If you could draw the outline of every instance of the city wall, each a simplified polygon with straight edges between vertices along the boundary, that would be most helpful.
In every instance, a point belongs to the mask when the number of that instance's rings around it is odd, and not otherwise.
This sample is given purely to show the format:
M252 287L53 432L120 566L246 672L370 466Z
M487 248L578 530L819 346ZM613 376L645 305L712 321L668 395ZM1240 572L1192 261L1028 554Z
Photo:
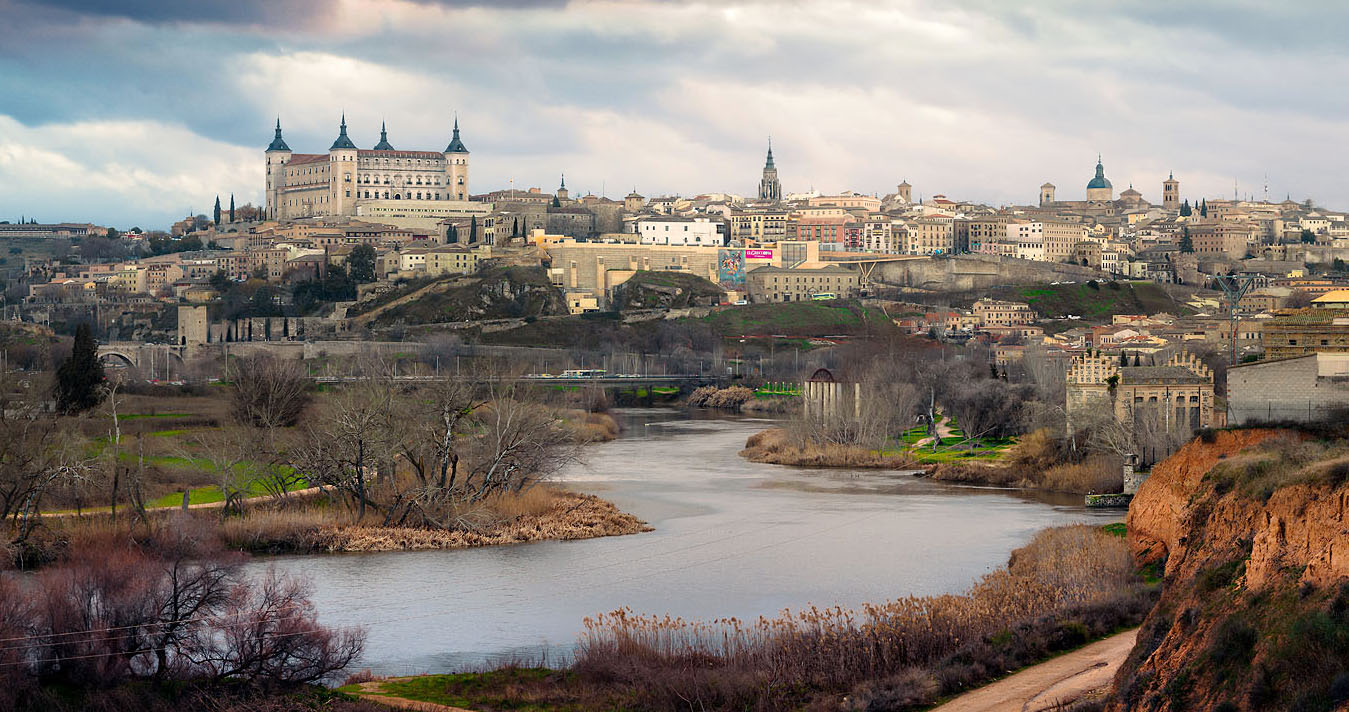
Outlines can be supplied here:
M881 263L877 268L873 281L886 286L948 291L970 291L1001 285L1038 283L1068 280L1080 281L1107 278L1106 274L1098 270L1078 265L1023 260L992 255L959 255L950 257Z

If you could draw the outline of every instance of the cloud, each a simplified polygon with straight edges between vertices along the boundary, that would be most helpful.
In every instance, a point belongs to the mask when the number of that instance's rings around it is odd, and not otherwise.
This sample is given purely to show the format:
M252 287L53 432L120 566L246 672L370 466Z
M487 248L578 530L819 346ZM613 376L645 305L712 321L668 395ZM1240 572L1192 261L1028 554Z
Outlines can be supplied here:
M256 186L236 192L237 203L258 202L262 196L263 169L255 151L205 139L179 126L156 121L97 121L29 127L0 114L0 182L8 187L2 203L3 219L15 219L19 213L50 221L83 221L124 226L162 227L186 214L189 209L205 212L221 185Z
M278 113L292 149L326 151L343 110L357 145L374 145L380 120L387 120L394 146L443 149L456 111L473 154L475 192L514 184L552 187L563 170L574 189L659 193L754 192L767 135L772 133L785 187L886 193L905 178L919 191L999 203L1034 201L1036 186L1049 179L1066 199L1079 196L1100 151L1111 179L1121 189L1131 183L1153 199L1166 172L1174 169L1187 197L1231 195L1233 181L1260 195L1267 174L1274 193L1328 199L1349 189L1324 147L1349 130L1349 98L1333 88L1349 67L1336 31L1349 10L1319 2L1286 7L1204 0L1197 4L888 0L682 2L650 0L486 3L429 0L175 3L137 0L119 5L80 0L0 3L0 92L17 131L0 135L9 152L53 152L81 165L137 167L146 180L202 206L219 193L260 194L262 150ZM92 126L164 126L176 133L177 146L125 132L116 157L90 158ZM122 214L173 215L151 196L108 185L100 190L123 191ZM22 193L46 208L69 204L34 187ZM208 157L167 160L173 147Z

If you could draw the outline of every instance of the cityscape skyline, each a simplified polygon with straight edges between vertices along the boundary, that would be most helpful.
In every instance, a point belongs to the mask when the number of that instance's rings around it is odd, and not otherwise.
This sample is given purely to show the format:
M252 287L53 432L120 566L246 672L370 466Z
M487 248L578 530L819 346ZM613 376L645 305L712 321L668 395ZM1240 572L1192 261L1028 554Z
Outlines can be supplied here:
M1207 18L1194 6L1167 11L1148 3L1126 10L1042 4L1014 9L973 2L964 5L816 3L779 19L766 4L744 3L712 9L679 3L519 3L503 9L468 3L303 3L280 10L261 4L201 3L185 9L148 1L109 13L74 2L11 2L0 8L0 91L0 177L9 187L0 215L161 227L190 209L203 213L216 193L260 204L264 182L257 158L279 113L292 146L328 146L343 111L357 146L374 146L383 122L395 146L437 147L457 113L476 153L474 193L509 187L554 189L559 172L569 173L574 193L667 195L724 192L755 196L766 134L773 134L783 193L852 191L884 195L907 178L918 197L939 194L992 205L1033 204L1041 182L1055 183L1065 199L1078 197L1100 152L1118 189L1131 184L1158 203L1161 182L1172 171L1184 181L1185 198L1244 196L1304 199L1335 206L1349 184L1323 156L1325 138L1346 132L1336 97L1319 95L1320 78L1342 63L1324 30L1342 10L1326 6L1273 15L1255 6ZM1304 107L1283 100L1299 91L1318 97ZM1264 51L1270 42L1288 44L1277 57Z

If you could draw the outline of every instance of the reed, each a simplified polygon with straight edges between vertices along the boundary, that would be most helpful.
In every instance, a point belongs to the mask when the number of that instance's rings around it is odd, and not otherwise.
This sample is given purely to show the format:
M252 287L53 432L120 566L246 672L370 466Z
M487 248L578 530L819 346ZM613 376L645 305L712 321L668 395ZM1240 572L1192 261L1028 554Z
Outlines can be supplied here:
M931 704L939 697L1140 619L1151 603L1135 576L1125 542L1089 526L1076 526L1044 531L1028 546L1015 552L1006 568L986 576L967 594L904 598L859 608L813 607L749 621L732 618L696 622L673 617L639 615L625 609L587 619L573 670L589 681L609 681L619 698L636 695L645 709L679 709L683 700L697 700L694 709L782 709L817 703L838 710L837 696L848 695L849 709L896 709Z

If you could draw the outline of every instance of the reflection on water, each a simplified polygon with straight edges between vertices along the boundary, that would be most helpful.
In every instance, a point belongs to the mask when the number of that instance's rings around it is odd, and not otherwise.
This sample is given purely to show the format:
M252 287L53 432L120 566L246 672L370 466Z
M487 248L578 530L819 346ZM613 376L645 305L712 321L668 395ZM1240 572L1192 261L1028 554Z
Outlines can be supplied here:
M618 608L688 617L755 617L809 605L852 605L910 595L960 591L1005 561L1010 551L1043 527L1085 520L1109 521L1119 515L1086 512L1079 498L942 484L892 471L810 469L748 463L736 455L747 437L773 421L669 409L628 409L617 414L625 432L617 441L589 448L586 462L573 468L566 477L577 489L596 492L652 524L656 531L632 536L451 551L285 557L255 563L309 576L315 584L315 599L325 624L368 626L369 638L364 664L383 674L444 671L504 658L563 657L582 629L584 617Z

